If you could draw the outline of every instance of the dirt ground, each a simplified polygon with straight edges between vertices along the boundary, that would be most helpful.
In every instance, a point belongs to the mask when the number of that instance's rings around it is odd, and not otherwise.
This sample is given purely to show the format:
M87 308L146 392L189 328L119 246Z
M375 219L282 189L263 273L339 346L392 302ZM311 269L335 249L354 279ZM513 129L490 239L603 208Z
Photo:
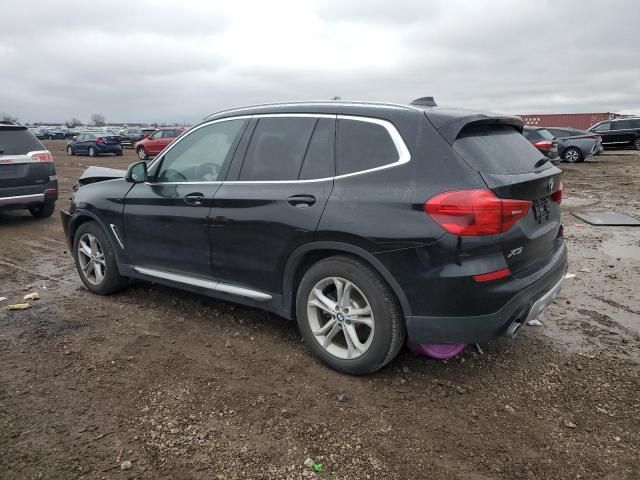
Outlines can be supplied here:
M355 378L333 372L310 357L294 325L263 312L142 282L117 295L102 298L88 293L79 280L66 247L58 215L39 221L22 212L0 214L0 295L9 299L0 303L0 479L286 479L309 478L338 479L639 479L640 471L640 228L590 226L571 215L574 210L614 210L640 216L640 152L608 152L596 160L566 167L563 213L573 278L567 280L559 299L543 315L544 327L526 327L516 340L501 338L482 345L483 355L470 346L455 360L440 363L403 351L389 367L371 377ZM130 150L122 157L67 157L62 140L47 142L55 157L62 194L57 207L66 207L71 186L90 163L123 168L136 158ZM7 311L6 304L18 302L32 290L42 295L27 311ZM304 465L307 457L323 465L319 474ZM124 461L132 462L130 470L120 468Z

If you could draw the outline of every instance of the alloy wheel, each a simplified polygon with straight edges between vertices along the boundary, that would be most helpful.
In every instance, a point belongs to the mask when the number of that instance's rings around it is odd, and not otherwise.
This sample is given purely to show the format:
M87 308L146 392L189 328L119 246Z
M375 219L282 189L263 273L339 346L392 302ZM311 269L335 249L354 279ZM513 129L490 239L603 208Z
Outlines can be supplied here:
M319 281L313 288L310 293L307 304L307 316L312 333L315 339L324 350L337 358L350 360L358 358L367 352L371 346L374 337L375 327L373 312L369 301L360 289L351 281L338 277L328 277Z
M142 160L146 160L147 156L145 151L142 147L138 149L138 157Z
M636 150L640 150L640 138L639 138L637 139L636 139L634 143L634 147Z
M99 285L104 280L106 265L103 248L97 238L90 233L85 233L80 239L78 243L77 252L79 263L81 268L82 274L89 283L93 285Z
M571 148L572 149L569 149L565 152L564 157L565 161L569 162L570 163L575 163L579 161L580 157L580 153L575 149Z
M93 147L90 147L88 152L90 157L95 157L96 155L95 151Z

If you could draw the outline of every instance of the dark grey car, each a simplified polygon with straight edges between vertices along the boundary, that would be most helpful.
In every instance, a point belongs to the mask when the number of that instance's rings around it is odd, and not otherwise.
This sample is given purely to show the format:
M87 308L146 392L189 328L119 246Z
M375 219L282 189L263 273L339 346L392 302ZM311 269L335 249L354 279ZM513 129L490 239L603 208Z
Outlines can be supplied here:
M602 143L602 138L598 135L588 131L584 131L570 128L547 127L547 130L553 134L558 140L558 148L559 154L563 161L570 163L582 162L587 158L598 155L604 151Z

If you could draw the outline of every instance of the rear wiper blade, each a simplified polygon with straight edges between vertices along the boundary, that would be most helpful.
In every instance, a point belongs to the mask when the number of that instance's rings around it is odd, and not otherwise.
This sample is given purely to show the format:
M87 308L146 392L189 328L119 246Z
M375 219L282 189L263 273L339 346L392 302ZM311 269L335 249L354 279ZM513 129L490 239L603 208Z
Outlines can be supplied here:
M534 166L535 168L539 168L545 164L550 161L550 159L546 157L539 159L535 164Z

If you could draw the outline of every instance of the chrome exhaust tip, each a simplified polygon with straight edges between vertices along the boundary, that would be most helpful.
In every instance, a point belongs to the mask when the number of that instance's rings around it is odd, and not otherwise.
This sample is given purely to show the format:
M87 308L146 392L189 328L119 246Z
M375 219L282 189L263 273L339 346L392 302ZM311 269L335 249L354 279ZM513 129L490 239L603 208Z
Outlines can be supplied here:
M515 338L518 334L520 329L523 325L523 323L522 322L514 321L508 327L504 334L506 336L511 338Z

